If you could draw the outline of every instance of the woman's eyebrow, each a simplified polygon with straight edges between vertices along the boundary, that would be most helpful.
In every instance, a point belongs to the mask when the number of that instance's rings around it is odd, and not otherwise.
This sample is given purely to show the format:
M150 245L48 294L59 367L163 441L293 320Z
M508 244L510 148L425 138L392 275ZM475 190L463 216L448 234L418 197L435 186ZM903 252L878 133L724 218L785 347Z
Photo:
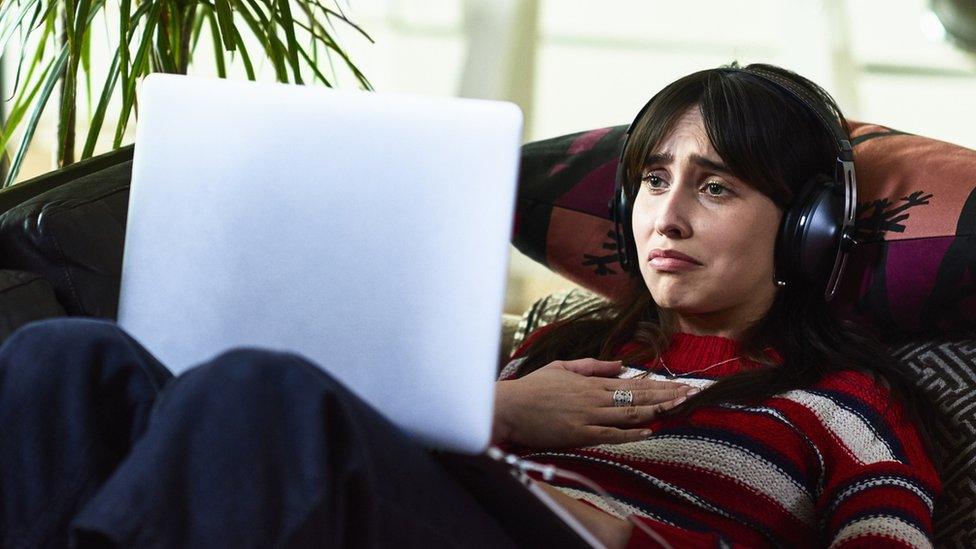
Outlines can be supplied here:
M728 167L720 161L716 161L697 154L692 154L690 157L690 161L694 164L707 169L727 175L732 175Z
M668 164L674 161L673 155L669 153L655 153L647 155L645 159L644 166L659 164Z
M690 162L700 167L726 175L731 176L732 174L729 168L720 160L714 160L698 154L692 154L690 157ZM654 153L647 156L644 163L645 167L652 165L666 165L674 162L674 156L670 153Z

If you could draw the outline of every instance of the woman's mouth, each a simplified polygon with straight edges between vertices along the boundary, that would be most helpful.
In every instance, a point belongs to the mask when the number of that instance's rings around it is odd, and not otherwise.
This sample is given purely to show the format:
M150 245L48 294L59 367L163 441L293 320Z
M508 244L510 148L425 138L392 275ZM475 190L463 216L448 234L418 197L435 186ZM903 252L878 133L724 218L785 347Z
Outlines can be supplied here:
M703 266L702 263L690 256L674 250L653 249L650 253L648 258L648 262L652 268L661 271L671 272L688 271Z

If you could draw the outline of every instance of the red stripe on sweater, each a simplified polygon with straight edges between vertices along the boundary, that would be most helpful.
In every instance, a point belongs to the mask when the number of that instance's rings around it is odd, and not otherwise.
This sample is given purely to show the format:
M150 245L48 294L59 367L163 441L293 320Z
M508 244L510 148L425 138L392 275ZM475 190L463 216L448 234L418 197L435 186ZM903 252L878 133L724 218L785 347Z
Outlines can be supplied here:
M690 426L706 429L715 429L725 431L733 435L742 436L767 449L797 469L798 473L805 476L814 474L819 467L815 454L804 441L802 435L780 420L765 413L724 408L709 407L696 410L688 419L665 419L657 421L651 428L656 433L666 434L669 427Z
M664 508L713 527L731 539L744 540L753 538L760 544L768 543L767 539L756 532L753 526L745 526L740 520L764 527L777 538L785 542L798 543L810 534L810 527L797 519L766 494L753 490L731 477L691 466L664 462L640 462L615 458L617 462L646 472L656 478L696 495L706 504L720 511L707 509L628 474L621 474L619 468L571 459L546 460L570 468L589 478L611 493L631 500L653 502L652 506ZM579 454L606 460L608 456L595 451L578 451ZM727 517L721 513L726 512L736 518Z

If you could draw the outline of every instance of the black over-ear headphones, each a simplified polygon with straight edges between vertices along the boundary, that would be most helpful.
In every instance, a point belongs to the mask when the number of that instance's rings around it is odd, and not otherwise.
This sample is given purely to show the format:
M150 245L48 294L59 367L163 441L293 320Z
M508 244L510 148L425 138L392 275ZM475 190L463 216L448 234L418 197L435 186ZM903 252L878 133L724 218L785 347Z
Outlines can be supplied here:
M852 144L832 113L825 113L806 98L805 92L778 75L767 71L751 68L726 68L762 79L795 100L818 119L837 145L837 156L833 174L816 176L802 186L783 217L776 244L777 281L804 282L823 288L825 299L830 301L838 288L850 250L854 244L854 222L857 199L857 193ZM656 94L641 110L627 130L616 173L615 189L609 205L611 217L615 225L615 238L621 266L632 276L639 276L639 260L631 227L632 206L623 188L624 172L623 155L635 126L656 99Z

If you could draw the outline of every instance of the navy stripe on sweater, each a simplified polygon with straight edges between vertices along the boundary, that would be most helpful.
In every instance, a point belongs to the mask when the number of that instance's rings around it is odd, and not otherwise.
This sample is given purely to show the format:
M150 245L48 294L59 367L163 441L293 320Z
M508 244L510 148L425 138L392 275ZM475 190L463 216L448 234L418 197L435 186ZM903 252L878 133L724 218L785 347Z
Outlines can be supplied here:
M804 475L793 462L775 448L766 444L761 440L745 435L734 433L726 429L697 428L688 426L664 427L655 433L659 435L679 435L694 438L706 438L711 441L727 444L731 446L753 454L779 469L799 486L804 486L813 498L815 487L809 484L811 477Z
M731 511L727 508L712 503L693 493L624 464L618 463L588 455L544 452L533 454L524 457L546 457L548 461L561 461L583 463L604 468L622 476L629 477L634 481L640 483L649 488L665 492L669 496L674 497L725 517L748 527L761 535L773 545L781 545L781 540L764 524L737 513ZM601 486L605 491L607 486ZM585 491L592 493L589 489Z

